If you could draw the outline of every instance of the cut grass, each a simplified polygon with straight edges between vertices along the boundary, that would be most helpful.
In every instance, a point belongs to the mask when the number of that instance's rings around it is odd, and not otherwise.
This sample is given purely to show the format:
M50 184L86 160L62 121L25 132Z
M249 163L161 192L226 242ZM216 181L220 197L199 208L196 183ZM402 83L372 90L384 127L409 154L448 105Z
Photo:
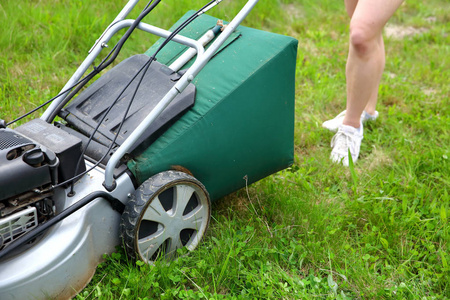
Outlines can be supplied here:
M128 260L120 249L101 264L90 285L78 295L76 299L170 299L235 298L308 299L312 298L413 299L445 299L450 297L449 275L450 141L449 20L450 4L444 0L421 1L413 0L404 3L389 23L399 28L414 27L417 34L386 38L387 61L379 96L380 119L366 127L360 158L353 169L331 164L329 158L331 133L321 128L321 122L342 111L345 100L345 68L348 33L348 22L342 1L274 1L261 1L245 21L245 25L299 38L296 86L295 164L291 167L214 203L213 216L208 234L197 250L169 264L162 261L151 267L138 262L136 266ZM6 1L0 4L0 108L2 118L10 120L55 95L74 71L92 45L125 2L83 1ZM203 1L164 1L146 21L167 28L188 10L203 6ZM138 32L127 44L121 57L144 52L154 40ZM229 20L244 1L224 1L209 14Z

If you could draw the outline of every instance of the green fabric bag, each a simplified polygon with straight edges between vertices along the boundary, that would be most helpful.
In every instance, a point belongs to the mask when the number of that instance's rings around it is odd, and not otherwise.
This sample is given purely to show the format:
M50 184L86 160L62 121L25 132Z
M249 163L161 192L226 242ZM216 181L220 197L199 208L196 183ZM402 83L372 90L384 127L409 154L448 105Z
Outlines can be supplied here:
M128 162L128 166L140 184L154 174L180 166L188 170L203 183L210 194L213 201L291 165L294 158L294 143L295 67L298 41L293 38L240 26L192 82L198 88L194 107L187 112L146 150ZM185 36L197 39L216 24L217 19L203 14L180 33ZM186 49L182 45L171 42L157 55L157 60L161 63L169 65ZM158 41L145 54L152 55L162 41ZM189 12L172 27L174 28L193 13Z

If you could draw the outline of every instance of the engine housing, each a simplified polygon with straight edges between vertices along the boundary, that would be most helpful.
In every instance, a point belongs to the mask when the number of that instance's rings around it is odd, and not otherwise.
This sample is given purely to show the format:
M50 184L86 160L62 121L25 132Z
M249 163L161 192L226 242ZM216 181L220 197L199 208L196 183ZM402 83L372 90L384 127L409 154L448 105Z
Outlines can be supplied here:
M21 194L34 188L42 186L51 182L49 165L45 163L45 159L44 154L38 145L24 136L13 130L5 128L0 130L0 201Z
M70 179L86 170L84 159L78 169L76 166L82 154L82 143L80 139L40 119L35 119L15 129L0 128L0 250L22 235L54 215L55 211L54 190L53 186Z

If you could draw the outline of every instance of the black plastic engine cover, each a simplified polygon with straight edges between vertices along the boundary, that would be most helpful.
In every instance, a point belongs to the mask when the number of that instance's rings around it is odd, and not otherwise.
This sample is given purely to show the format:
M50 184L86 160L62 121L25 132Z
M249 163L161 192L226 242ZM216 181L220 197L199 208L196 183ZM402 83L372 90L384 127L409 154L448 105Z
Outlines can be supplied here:
M39 152L39 146L34 142L15 131L10 129L0 129L0 200L3 200L49 183L52 182L48 165L38 163L33 166L31 160L25 161L26 153L31 151L35 152Z
M40 119L36 119L22 125L15 129L18 132L52 151L59 158L58 177L58 182L63 182L70 179L86 170L84 159L82 161L77 173L75 175L76 165L81 155L82 151L82 141L78 138L53 125L46 122Z
M105 146L109 146L117 133L116 145L120 145L133 131L159 102L168 91L173 87L180 76L156 61L152 62L139 87L121 131L117 132L122 121L124 114L135 91L141 75L139 74L133 82L126 88L130 81L149 60L148 56L142 54L133 56L125 60L103 75L84 91L65 108L66 115L61 115L71 127L87 136L91 135L112 103L120 96L117 102L105 118L93 140ZM189 108L194 105L196 89L193 84L189 84L187 88L173 100L141 138L132 148L131 152L144 150ZM88 149L87 154L98 160L98 149Z

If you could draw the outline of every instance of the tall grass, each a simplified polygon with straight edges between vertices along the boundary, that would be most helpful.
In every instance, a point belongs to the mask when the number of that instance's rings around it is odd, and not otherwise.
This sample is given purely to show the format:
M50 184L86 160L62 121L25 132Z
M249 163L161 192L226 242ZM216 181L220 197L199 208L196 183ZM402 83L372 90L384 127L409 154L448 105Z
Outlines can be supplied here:
M101 264L90 285L78 295L77 299L203 299L241 298L302 299L318 298L341 299L448 299L450 295L449 215L450 201L450 102L450 36L450 4L445 0L406 0L389 23L401 29L414 28L408 36L386 38L387 61L379 95L379 119L366 127L360 158L352 169L332 164L329 159L331 133L321 128L321 122L340 112L345 102L345 68L349 22L342 1L272 0L261 1L246 20L244 25L293 36L299 40L296 80L296 97L295 162L292 167L222 199L214 204L212 221L208 234L197 250L169 264L162 262L153 267L131 263L120 249ZM125 1L19 1L5 0L0 3L0 118L10 120L56 94L92 45L123 5ZM187 11L203 6L203 1L163 1L145 21L167 28ZM122 57L144 52L154 40L139 32L127 44ZM244 1L224 1L210 14L229 21Z

